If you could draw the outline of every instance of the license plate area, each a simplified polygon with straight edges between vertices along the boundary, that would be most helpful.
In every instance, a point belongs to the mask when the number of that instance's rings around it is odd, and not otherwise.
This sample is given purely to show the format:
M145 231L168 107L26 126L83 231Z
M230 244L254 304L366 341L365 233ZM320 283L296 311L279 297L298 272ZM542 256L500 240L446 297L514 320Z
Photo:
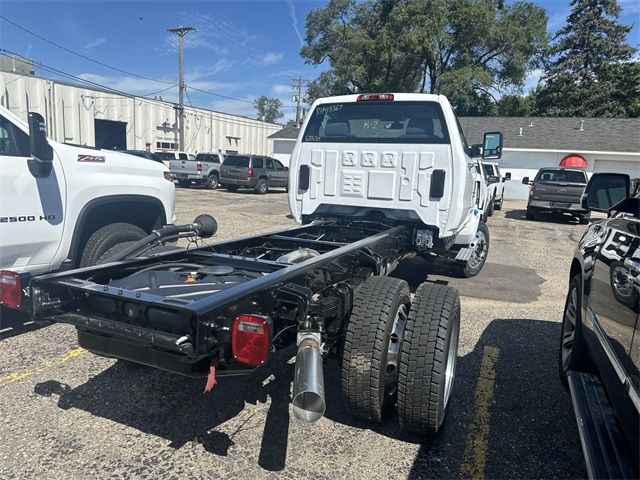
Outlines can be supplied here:
M569 202L550 202L550 206L552 207L556 207L567 208L571 206L571 203Z

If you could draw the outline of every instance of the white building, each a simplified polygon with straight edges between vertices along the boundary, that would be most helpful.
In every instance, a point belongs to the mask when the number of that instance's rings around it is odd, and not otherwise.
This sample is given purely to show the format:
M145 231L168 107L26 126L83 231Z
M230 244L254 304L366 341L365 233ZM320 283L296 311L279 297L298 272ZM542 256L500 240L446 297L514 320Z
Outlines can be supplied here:
M300 129L293 126L286 126L286 127L270 135L268 138L273 141L273 157L281 161L284 165L288 167L290 162L290 158Z
M177 104L157 99L121 95L108 90L92 89L86 87L28 75L5 72L0 72L0 103L26 121L28 111L40 112L46 119L49 136L57 141L87 145L110 149L132 149L144 150L149 143L151 151L172 150L178 145ZM283 126L201 108L185 107L185 150L192 153L205 152L272 154L272 146L268 136L280 130Z
M521 183L522 178L526 176L533 177L541 167L558 166L563 158L569 155L577 155L583 157L587 164L586 171L590 173L597 172L615 172L626 173L634 177L640 177L640 118L634 118L501 117L460 117L460 122L469 144L483 143L483 132L498 131L503 132L503 155L499 161L502 172L511 172L513 180L505 184L505 198L527 198L529 187Z

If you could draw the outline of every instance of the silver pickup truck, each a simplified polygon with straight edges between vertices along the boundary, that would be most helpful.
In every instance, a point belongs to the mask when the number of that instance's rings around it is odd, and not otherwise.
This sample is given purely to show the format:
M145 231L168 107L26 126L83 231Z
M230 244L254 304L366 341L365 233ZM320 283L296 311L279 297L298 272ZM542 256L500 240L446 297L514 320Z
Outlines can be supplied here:
M203 185L210 189L214 189L218 187L220 171L220 166L223 160L223 155L216 153L198 153L194 159L183 159L171 160L169 168L172 178L177 181L179 186L184 187L189 187L193 183Z
M591 215L581 204L581 198L588 180L585 171L579 169L557 168L543 168L538 171L534 180L530 181L529 177L524 177L522 183L530 186L526 215L526 220L535 220L538 213L545 211L568 213L577 218L581 224L588 224Z

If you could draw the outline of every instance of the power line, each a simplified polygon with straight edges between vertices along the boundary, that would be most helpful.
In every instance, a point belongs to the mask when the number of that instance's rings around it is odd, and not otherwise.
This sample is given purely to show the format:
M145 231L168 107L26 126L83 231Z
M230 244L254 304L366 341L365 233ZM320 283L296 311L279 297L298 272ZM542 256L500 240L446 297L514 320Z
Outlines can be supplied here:
M29 30L1 15L0 18L8 23L21 30L43 41L67 52L91 62L121 73L139 78L166 84L174 84L174 82L160 80L131 72L109 65L72 50L48 39L36 33Z

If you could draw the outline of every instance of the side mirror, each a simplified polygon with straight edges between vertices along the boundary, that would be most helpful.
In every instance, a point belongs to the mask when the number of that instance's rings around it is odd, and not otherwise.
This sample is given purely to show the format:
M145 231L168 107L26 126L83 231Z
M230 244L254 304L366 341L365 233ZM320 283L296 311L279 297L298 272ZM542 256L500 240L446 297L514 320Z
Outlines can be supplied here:
M482 156L482 145L480 144L474 144L469 147L469 156L473 158L478 158Z
M522 184L529 185L530 185L530 180L528 176L527 176L522 179Z
M43 116L31 111L28 115L28 119L30 143L30 155L34 158L29 163L29 167L32 174L37 177L42 177L47 176L51 173L53 158L53 150L48 143L46 133L46 125Z
M500 181L499 177L495 175L489 175L487 178L487 180L488 184L499 183Z
M504 177L503 180L504 181L508 181L506 180L510 181L511 179L511 172L506 172Z
M497 159L501 158L502 151L503 145L502 134L499 132L489 132L484 134L484 138L482 158L485 159Z
M284 170L288 172L289 171L289 167L286 167L285 165Z
M630 187L630 178L627 174L605 173L593 174L585 189L581 203L585 207L589 210L600 212L607 212L613 209L617 205L629 197Z

